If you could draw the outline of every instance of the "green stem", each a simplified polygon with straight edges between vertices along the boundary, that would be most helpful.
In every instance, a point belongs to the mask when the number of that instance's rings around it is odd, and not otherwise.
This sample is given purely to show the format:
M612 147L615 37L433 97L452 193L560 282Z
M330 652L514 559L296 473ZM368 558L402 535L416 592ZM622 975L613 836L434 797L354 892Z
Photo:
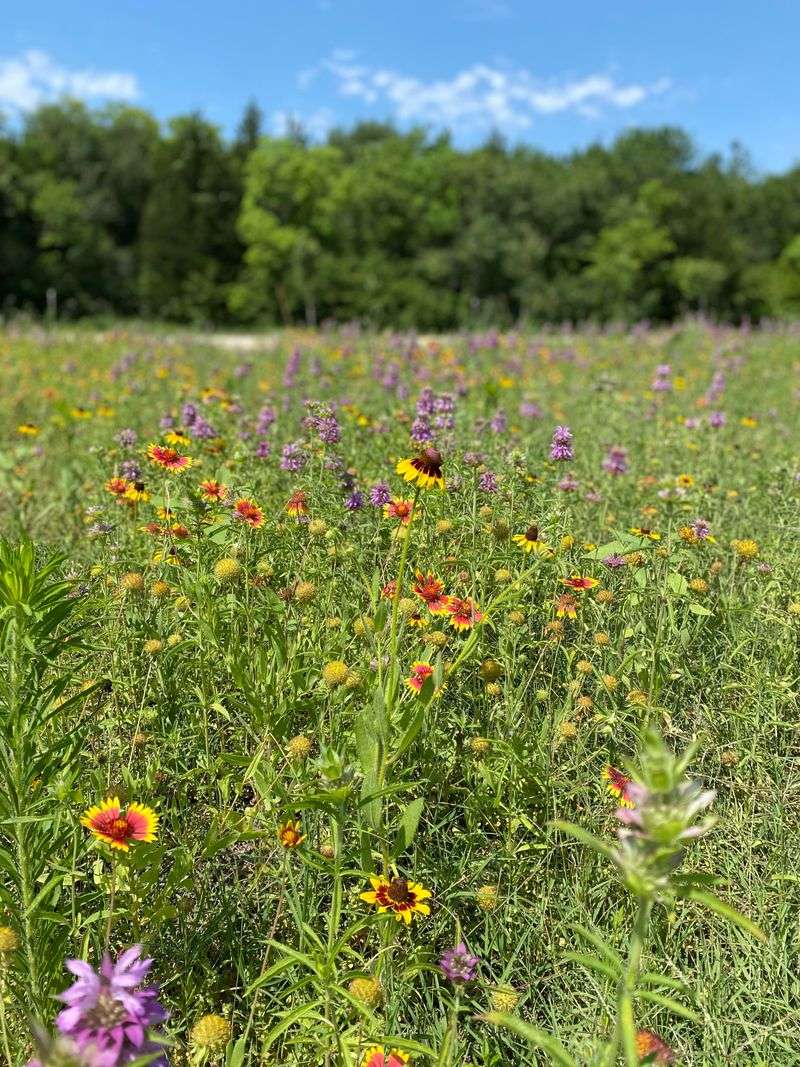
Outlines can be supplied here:
M117 864L116 857L112 855L110 880L109 903L108 914L105 932L104 943L104 952L109 951L116 897L116 884Z
M633 1001L637 986L643 950L646 943L653 901L650 896L640 897L639 905L629 947L628 959L617 989L617 1016L613 1038L606 1059L606 1067L613 1067L617 1062L620 1044L622 1044L627 1067L638 1067L639 1059L635 1045L635 1027Z
M33 944L33 932L31 920L31 910L33 898L29 863L24 839L25 827L16 823L14 830L16 855L19 874L20 895L22 904L21 915L21 924L25 949L25 954L29 973L30 985L33 995L34 1001L38 1004L40 994L39 981L39 972L36 955Z
M452 1055L456 1045L457 1036L458 1018L460 1007L460 990L456 987L455 997L450 1017L448 1026L436 1063L436 1067L448 1067L452 1060Z
M0 1034L2 1038L3 1051L8 1067L13 1067L7 1028L5 1005L5 964L0 962Z

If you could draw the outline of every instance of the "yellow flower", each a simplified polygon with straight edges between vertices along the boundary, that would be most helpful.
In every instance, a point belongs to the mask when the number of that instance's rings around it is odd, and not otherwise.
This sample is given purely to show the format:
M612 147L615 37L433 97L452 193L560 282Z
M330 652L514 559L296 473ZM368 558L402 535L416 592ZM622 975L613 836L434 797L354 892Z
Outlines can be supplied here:
M748 538L749 539L733 540L731 544L738 558L745 561L755 559L759 553L759 547L756 541Z
M14 952L19 946L19 939L15 930L8 926L0 926L0 957Z
M352 996L365 1004L369 1007L374 1009L380 1006L383 1000L384 992L382 985L378 979L371 977L356 977L349 984L348 989Z
M326 663L322 670L322 677L325 684L328 688L335 688L345 683L350 672L348 666L344 661L336 660Z
M241 566L239 562L232 558L224 557L217 561L214 566L213 571L215 578L221 582L229 582L234 580L241 572Z
M410 925L415 915L421 914L426 916L430 914L430 906L424 902L432 896L431 892L419 884L399 878L389 880L382 876L369 878L373 889L360 894L360 898L366 902L375 905L380 913L393 913L397 921L402 921Z
M401 460L396 467L396 472L408 482L412 482L422 489L427 489L435 487L444 490L445 484L442 474L442 460L441 455L436 448L427 448L422 454L414 458Z
M479 909L487 913L496 910L498 903L498 891L496 885L485 885L476 890L475 899Z
M200 1019L191 1030L190 1039L191 1045L199 1051L217 1053L223 1051L231 1038L232 1029L228 1020L217 1014L207 1014Z
M293 737L287 742L286 749L286 753L289 758L293 760L303 760L309 756L312 746L312 741L306 736L301 734Z
M301 822L299 819L294 821L290 819L278 827L278 839L283 847L289 849L293 849L299 846L305 839L305 835L301 833Z

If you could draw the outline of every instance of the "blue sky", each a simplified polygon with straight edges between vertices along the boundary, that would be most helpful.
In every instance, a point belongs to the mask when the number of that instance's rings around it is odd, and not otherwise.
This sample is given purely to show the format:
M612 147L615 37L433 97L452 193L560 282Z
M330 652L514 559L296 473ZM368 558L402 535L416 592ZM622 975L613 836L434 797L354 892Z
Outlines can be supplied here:
M476 144L496 127L512 142L524 141L558 153L612 136L631 125L680 124L689 131L702 149L725 151L735 139L744 144L759 169L775 172L800 161L800 80L797 76L800 4L795 0L633 0L541 2L537 0L199 0L77 0L31 0L26 4L7 1L0 12L0 109L13 118L40 101L68 92L94 103L109 98L132 100L163 118L198 108L230 133L249 97L258 100L270 131L280 131L292 115L319 137L333 124L348 124L359 117L392 118L401 126L417 123L450 128L458 144Z

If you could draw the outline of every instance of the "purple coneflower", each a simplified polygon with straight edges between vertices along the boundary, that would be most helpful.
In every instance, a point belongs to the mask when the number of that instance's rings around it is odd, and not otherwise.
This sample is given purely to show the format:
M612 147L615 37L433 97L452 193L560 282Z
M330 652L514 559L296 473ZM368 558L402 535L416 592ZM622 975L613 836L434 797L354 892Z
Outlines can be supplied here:
M557 461L569 461L573 459L573 452L572 445L573 437L572 433L568 427L559 425L554 429L552 437L550 452L550 459Z
M59 997L68 1006L58 1014L56 1022L59 1031L73 1042L81 1054L88 1054L92 1067L119 1067L149 1055L156 1056L150 1062L153 1067L167 1067L167 1060L160 1045L155 1043L149 1029L167 1020L167 1014L157 999L158 989L154 986L140 987L154 961L141 958L142 946L134 945L119 956L115 964L106 953L98 973L84 960L68 959L65 966L78 980Z
M442 955L439 961L439 966L444 975L452 982L456 984L461 984L472 981L476 975L479 962L479 958L468 951L463 941L453 948L446 950Z

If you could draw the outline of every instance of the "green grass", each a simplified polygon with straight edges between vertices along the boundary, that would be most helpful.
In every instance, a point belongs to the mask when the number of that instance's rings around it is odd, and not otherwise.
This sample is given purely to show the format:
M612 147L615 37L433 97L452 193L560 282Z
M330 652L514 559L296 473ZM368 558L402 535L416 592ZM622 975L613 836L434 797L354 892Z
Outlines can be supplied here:
M171 1062L184 1063L189 1030L208 1011L229 1016L242 1063L346 1065L376 1041L441 1050L454 996L435 962L460 936L481 959L479 978L464 991L451 1063L490 1067L536 1060L524 1039L481 1019L498 984L516 988L519 1018L556 1036L578 1062L591 1063L614 1026L615 983L566 958L587 949L573 924L594 928L624 957L636 907L610 863L551 827L565 819L613 842L615 808L600 779L605 765L634 762L646 721L656 722L673 748L698 745L690 771L715 790L716 829L687 849L683 868L717 874L716 893L766 931L764 944L687 900L655 908L643 965L682 984L667 993L697 1013L694 1022L654 1003L638 1003L636 1024L656 1031L686 1064L794 1065L800 1024L798 967L798 640L800 636L798 338L791 334L685 328L656 333L501 338L498 345L307 333L283 336L274 350L243 354L138 334L0 337L4 434L0 456L0 514L7 539L33 538L39 563L61 552L72 614L25 644L29 615L6 613L2 640L4 745L33 783L4 799L0 846L8 851L0 911L22 945L5 959L6 1015L13 1064L27 1060L27 1008L52 1021L51 995L66 987L65 955L99 961L108 918L111 863L78 822L82 811L111 792L156 807L162 820L157 842L134 848L118 870L110 947L143 941L170 1011ZM386 480L395 496L415 495L393 471L398 459L415 454L408 437L417 398L424 386L455 396L455 428L436 431L448 490L421 492L407 541L369 500L369 486ZM380 595L397 576L405 550L404 598L416 569L435 572L450 594L474 598L488 618L462 635L438 615L412 627L409 607ZM358 898L390 853L393 871L432 890L432 913L405 930ZM148 443L161 440L160 420L191 400L219 436L178 447L195 459L190 471L167 477L143 455ZM199 498L197 483L210 477L263 508L264 525L254 530ZM151 500L129 507L104 489L126 458L138 462ZM337 405L341 442L325 445L303 424L305 398ZM572 573L596 576L601 586L578 596L577 619L556 620L554 602ZM378 974L385 996L373 1012L346 995L353 976ZM550 463L548 442L557 423L574 432L575 461ZM167 506L190 535L176 541L142 531ZM525 555L510 538L535 522L553 556ZM415 660L431 661L438 673L418 697L402 683ZM276 828L299 814L307 837L299 849L282 850ZM627 448L630 473L613 479L600 464L613 444ZM304 440L307 463L298 473L280 469L281 448ZM687 543L678 530L699 516L710 521L714 542ZM284 506L295 489L306 491L311 523L295 521ZM332 689L321 680L325 664L339 659L350 668L346 684ZM639 561L611 571L597 557L615 549L639 553ZM30 905L24 917L18 850L31 861ZM301 733L313 743L308 759L290 759L286 744ZM670 392L650 391L656 365L672 366ZM496 910L480 910L476 890L497 886ZM731 541L755 540L757 558L740 560ZM724 392L704 404L714 372L725 373ZM232 557L241 570L222 582L214 565ZM293 386L283 382L295 346L302 356ZM262 434L254 426L264 405L277 416ZM354 488L365 494L363 510L343 506ZM142 575L142 591L124 591L123 575ZM486 469L498 476L498 492L479 488ZM124 426L139 436L128 449L115 441ZM521 416L521 401L537 402L541 418ZM658 542L628 533L632 527L658 530ZM490 658L502 668L492 683L481 665ZM508 421L498 433L487 425L500 408ZM712 410L725 410L726 426L709 428ZM30 942L39 961L33 977L24 952ZM574 492L557 487L567 472L580 483ZM13 733L14 713L37 729ZM269 458L254 455L261 439L271 442ZM181 565L159 558L173 544ZM23 692L13 678L32 670Z

